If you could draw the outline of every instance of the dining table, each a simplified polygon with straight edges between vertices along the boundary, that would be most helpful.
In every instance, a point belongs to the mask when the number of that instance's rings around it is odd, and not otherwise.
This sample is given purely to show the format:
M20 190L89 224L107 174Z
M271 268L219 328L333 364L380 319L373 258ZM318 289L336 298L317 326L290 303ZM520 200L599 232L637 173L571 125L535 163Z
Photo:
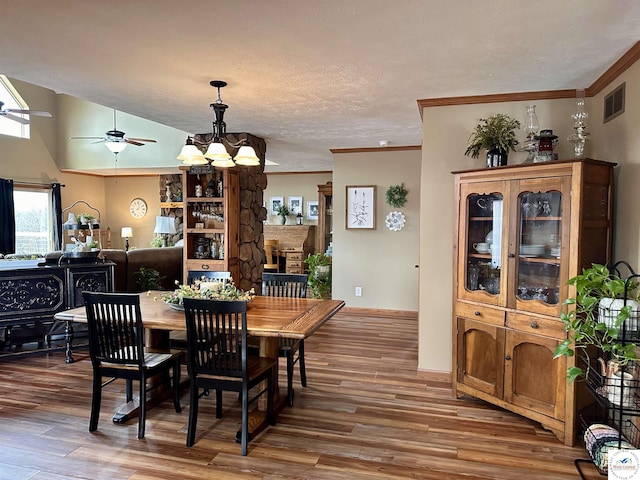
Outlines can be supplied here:
M305 339L310 336L339 311L345 304L344 300L328 299L297 298L262 296L255 296L247 305L247 334L260 338L260 356L278 359L279 349L279 338ZM169 337L170 331L187 331L184 312L180 307L163 301L166 291L150 291L140 293L140 306L145 333L145 344L147 348L160 349L168 349L170 341ZM54 320L65 321L66 363L74 362L72 351L73 333L73 322L87 323L85 306L55 313ZM267 427L266 398L261 397L258 402L258 407L251 412L249 420L249 439ZM130 418L135 418L137 407L130 402L116 412L113 418L114 423L124 423ZM286 395L280 395L276 377L274 397L274 409L276 416L286 404ZM155 404L152 397L148 406Z

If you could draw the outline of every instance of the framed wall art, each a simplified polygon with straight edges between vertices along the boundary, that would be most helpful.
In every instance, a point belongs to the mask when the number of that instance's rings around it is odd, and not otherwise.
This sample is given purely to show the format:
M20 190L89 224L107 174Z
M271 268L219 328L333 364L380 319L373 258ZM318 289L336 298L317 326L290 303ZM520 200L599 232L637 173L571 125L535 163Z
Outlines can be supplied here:
M376 186L346 186L346 213L345 217L346 223L346 229L376 229Z
M290 196L288 199L288 204L289 210L291 214L303 213L303 197L301 196Z
M318 220L319 211L318 208L318 201L308 201L307 204L307 219L312 220Z
M284 197L280 196L272 196L274 197L270 197L270 211L272 215L278 215L278 211L280 207L284 205Z

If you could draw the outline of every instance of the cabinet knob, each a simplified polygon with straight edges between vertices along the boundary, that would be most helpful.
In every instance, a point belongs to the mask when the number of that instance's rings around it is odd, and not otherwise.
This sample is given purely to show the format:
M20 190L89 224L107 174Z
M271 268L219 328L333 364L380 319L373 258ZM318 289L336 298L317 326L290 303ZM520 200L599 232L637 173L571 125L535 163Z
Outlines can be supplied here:
M515 258L515 254L513 253L509 253L508 256L508 258Z
M481 313L480 311L476 311L475 310L474 315L479 317L480 315L481 317Z
M532 321L530 325L532 329L536 329L540 327L539 326L537 322L536 321Z
M511 360L511 356L510 355L506 355L505 358L505 360Z

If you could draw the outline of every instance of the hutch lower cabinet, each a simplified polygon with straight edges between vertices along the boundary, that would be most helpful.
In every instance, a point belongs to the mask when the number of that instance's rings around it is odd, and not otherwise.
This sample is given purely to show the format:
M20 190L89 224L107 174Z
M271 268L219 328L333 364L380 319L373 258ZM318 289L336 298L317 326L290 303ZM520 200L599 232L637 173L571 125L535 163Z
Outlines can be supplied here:
M572 365L573 358L553 358L554 349L567 335L559 318L565 298L573 295L566 281L594 263L608 264L611 255L613 178L613 163L587 159L577 159L455 172L456 212L457 229L454 237L453 386L456 396L471 395L539 422L567 445L574 445L577 426L577 411L590 401L579 383L568 383L565 370Z

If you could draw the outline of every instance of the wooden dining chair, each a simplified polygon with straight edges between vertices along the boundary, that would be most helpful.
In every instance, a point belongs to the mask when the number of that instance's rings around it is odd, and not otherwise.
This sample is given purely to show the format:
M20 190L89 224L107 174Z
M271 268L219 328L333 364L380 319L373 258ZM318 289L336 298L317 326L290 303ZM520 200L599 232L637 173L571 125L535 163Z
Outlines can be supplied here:
M304 274L293 274L263 273L262 282L262 295L269 296L284 297L305 298L307 291L308 275ZM279 356L286 358L287 364L287 401L289 406L293 406L294 391L293 384L294 368L296 363L298 363L300 372L300 382L303 387L307 386L305 359L304 358L304 339L279 338Z
M176 413L181 411L179 400L180 366L180 355L167 352L144 352L144 330L140 308L140 296L136 294L83 292L89 331L89 349L93 370L93 389L89 430L91 433L97 429L100 411L102 388L118 378L126 379L126 402L132 401L132 380L139 381L139 409L138 438L143 439L145 432L147 380L159 374L173 387L173 400ZM103 377L112 378L103 383ZM169 376L172 369L173 375Z
M279 262L279 243L277 239L264 239L265 258L264 271L273 271L277 273L280 271Z
M272 425L276 423L273 411L273 402L277 364L277 360L247 354L247 332L246 301L221 301L185 298L184 302L188 346L187 363L190 380L190 410L186 446L191 447L195 441L199 398L204 395L208 395L210 389L216 390L216 418L222 417L222 394L223 390L239 392L242 409L241 448L243 456L247 454L249 404L267 391L267 420ZM266 380L266 387L249 398L249 390Z

